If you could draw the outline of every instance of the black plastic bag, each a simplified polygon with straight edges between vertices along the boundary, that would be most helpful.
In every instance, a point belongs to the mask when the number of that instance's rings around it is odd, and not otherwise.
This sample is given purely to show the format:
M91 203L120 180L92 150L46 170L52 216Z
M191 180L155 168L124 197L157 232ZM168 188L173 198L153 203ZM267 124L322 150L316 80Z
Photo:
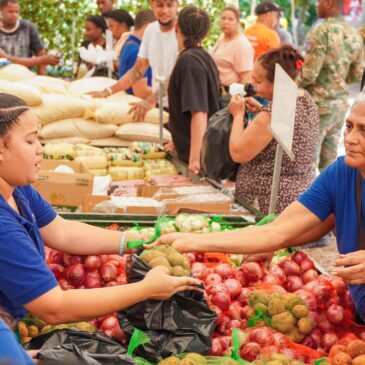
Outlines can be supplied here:
M232 160L229 150L229 142L233 119L232 115L229 113L228 108L224 108L210 117L207 129L204 135L201 151L201 164L203 172L207 177L219 182L223 179L227 179L234 175L238 169L239 165Z
M119 364L132 365L137 365L131 356L126 355L127 350L118 343L97 333L91 333L75 329L63 329L50 332L33 338L26 346L26 350L41 350L36 356L47 364L60 364L75 365L84 364L93 365L115 365Z
M151 342L138 347L135 354L153 362L157 362L167 357L177 354L188 352L194 352L202 354L207 354L211 347L211 337L214 330L217 318L215 312L210 309L204 297L203 293L196 291L188 291L178 293L166 301L149 300L139 303L124 310L119 313L119 322L124 331L128 334L132 334L135 328L137 328L145 333L151 338ZM126 265L127 281L133 283L142 280L150 269L137 255L133 255L128 260Z

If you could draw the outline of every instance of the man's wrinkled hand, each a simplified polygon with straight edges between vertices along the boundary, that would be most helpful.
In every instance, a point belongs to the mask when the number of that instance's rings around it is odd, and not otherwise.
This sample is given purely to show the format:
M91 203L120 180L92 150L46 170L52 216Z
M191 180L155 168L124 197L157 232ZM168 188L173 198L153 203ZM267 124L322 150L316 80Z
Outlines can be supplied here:
M132 115L132 117L133 121L138 122L143 122L145 119L147 112L152 109L155 105L155 103L151 103L144 100L142 100L138 102L132 102L128 104L132 106L131 107L128 113L128 114Z

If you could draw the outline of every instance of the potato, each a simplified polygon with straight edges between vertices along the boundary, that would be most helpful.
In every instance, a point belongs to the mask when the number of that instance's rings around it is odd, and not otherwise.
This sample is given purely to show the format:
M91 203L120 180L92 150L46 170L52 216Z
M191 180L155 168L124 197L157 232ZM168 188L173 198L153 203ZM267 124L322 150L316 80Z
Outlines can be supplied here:
M28 329L29 337L35 337L39 335L39 331L37 326L33 325L29 326L28 325Z
M353 359L361 355L365 354L365 342L361 340L352 340L348 345L346 349L347 352Z
M352 365L364 365L365 363L365 355L361 355L357 357L352 360Z
M18 323L18 330L21 338L24 338L29 337L28 329L25 323L20 321Z
M344 352L342 353L347 353L346 348L344 345L334 345L331 349L329 353L329 357L333 358L333 357L339 353Z
M350 355L344 352L339 352L333 357L332 361L332 365L351 365L352 361L352 359Z

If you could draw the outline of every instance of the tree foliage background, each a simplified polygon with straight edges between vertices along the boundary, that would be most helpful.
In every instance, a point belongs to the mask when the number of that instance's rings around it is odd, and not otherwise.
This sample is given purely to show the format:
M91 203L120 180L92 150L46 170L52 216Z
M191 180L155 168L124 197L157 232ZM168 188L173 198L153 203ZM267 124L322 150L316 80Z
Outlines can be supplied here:
M74 56L76 56L78 46L83 38L83 32L85 19L88 15L97 13L96 0L20 0L22 18L31 20L35 24L39 31L47 49L61 51L65 64L70 64L72 59L72 39L74 39ZM220 33L219 22L219 16L224 7L235 2L227 0L182 0L180 5L184 6L190 3L203 8L208 12L211 18L212 24L210 35L205 42L205 46L209 47L214 43ZM316 0L296 0L296 14L299 20L300 27L299 31L305 32L305 29L315 20L315 6ZM122 7L129 11L134 16L138 10L149 6L147 0L119 0L115 7ZM247 0L239 0L243 18L249 15L250 11L251 1ZM286 0L276 0L285 10L284 12L287 19L290 19L290 1Z

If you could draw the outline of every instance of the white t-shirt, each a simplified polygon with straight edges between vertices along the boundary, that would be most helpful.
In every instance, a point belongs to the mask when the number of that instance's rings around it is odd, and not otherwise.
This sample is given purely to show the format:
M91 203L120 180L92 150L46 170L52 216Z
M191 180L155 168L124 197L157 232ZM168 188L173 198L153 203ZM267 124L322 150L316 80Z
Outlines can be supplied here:
M167 32L162 32L158 21L155 21L146 28L139 51L138 57L145 59L147 59L152 69L152 73L153 77L152 86L154 90L157 90L159 86L158 79L162 77L166 83L167 82L171 74L176 62L178 54L178 43L176 37L175 28Z

